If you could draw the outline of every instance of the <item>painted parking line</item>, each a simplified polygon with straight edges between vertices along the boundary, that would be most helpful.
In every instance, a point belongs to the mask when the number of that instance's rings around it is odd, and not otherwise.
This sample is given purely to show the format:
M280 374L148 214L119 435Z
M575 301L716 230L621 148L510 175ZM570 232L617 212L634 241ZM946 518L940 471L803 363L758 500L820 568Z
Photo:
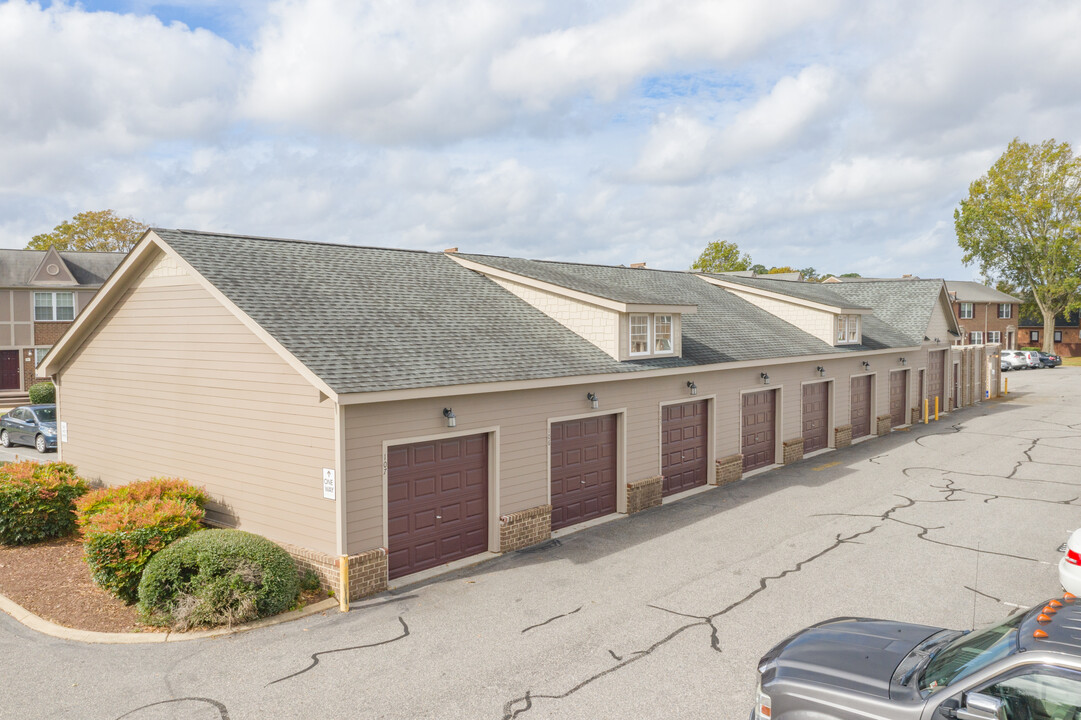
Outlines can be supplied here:
M819 471L840 465L842 463L839 461L836 461L828 463L812 468L813 471Z

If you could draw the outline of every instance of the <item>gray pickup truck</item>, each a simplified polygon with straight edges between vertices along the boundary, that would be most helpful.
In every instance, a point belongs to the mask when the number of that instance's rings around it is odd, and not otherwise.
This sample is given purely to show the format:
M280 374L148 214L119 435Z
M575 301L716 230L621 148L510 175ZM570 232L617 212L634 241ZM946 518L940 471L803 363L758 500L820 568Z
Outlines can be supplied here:
M756 706L750 718L757 720L1081 720L1081 602L1068 593L983 630L963 632L921 625L861 618L837 618L807 628L779 643L760 660Z

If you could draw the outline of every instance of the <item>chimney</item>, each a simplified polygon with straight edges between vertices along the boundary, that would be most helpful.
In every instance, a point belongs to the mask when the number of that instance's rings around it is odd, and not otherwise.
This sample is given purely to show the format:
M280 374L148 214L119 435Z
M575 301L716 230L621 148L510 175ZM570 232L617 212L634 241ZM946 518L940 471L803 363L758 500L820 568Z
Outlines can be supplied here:
M900 277L903 279L911 279L913 276L910 274L904 274Z
M448 248L443 251L445 253L458 253L459 251L458 247L451 247L453 248Z
M630 264L630 268L641 269L646 267L646 262L641 262L639 263L632 263Z

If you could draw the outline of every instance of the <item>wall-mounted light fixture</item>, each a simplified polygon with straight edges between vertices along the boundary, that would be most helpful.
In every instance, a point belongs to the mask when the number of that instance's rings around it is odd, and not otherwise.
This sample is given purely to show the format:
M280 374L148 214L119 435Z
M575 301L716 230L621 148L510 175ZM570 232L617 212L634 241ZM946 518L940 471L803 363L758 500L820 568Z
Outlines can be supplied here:
M686 384L690 391L690 395L695 396L698 394L698 389L694 381L687 381Z
M594 393L590 392L586 396L591 404L591 408L595 410L599 408L599 399Z
M761 374L760 372L760 377L764 385L769 385L770 383L770 378L768 374L764 372L762 372Z
M825 368L822 366L816 366L816 371L819 377L824 377L825 373Z
M901 366L906 366L907 364L907 359L904 357L900 357L899 361Z
M940 340L937 336L935 339L934 337L934 341L936 344L940 344L941 341Z
M867 361L863 361L862 364L863 369L866 371L870 369L870 363Z
M443 415L446 419L446 427L452 428L456 426L456 417L451 408L443 408Z

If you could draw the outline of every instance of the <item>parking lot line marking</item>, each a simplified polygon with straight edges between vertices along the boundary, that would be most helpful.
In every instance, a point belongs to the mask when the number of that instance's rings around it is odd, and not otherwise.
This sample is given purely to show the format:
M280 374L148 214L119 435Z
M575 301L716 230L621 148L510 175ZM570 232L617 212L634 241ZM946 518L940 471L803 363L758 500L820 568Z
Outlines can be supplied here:
M840 465L842 463L839 461L836 461L828 463L812 468L813 471L819 471Z

